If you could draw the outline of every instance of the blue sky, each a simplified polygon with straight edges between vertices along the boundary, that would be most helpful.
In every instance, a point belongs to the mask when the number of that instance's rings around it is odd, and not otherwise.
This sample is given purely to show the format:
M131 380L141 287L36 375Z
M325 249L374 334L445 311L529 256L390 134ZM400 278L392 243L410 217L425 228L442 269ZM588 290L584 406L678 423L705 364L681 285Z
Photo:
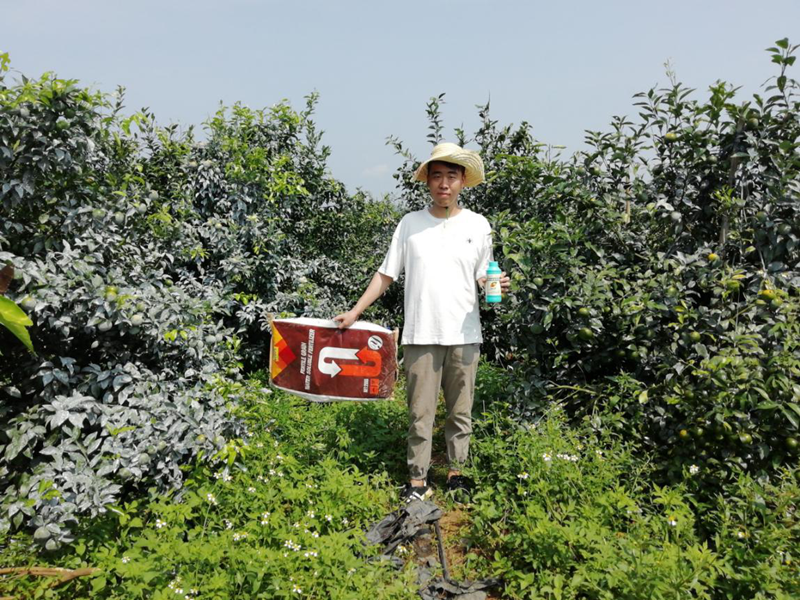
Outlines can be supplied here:
M679 79L705 96L707 87L719 78L742 87L742 98L755 92L774 70L764 49L783 36L800 44L800 3L796 0L753 1L679 0L658 3L627 0L541 2L514 0L406 0L397 2L334 0L217 0L140 0L133 2L106 0L0 0L0 50L10 53L13 68L31 77L49 70L108 92L124 85L130 112L148 106L162 123L201 124L220 104L240 101L252 107L266 107L287 98L298 110L308 92L320 93L316 120L332 150L330 170L353 191L358 186L377 195L394 191L393 172L401 161L385 143L387 136L396 135L421 158L429 153L425 104L429 97L445 92L444 120L448 136L459 125L473 132L478 120L475 106L491 99L492 116L502 124L529 121L538 140L574 151L583 147L584 129L605 129L613 114L633 115L632 94L667 82L664 65L669 59Z

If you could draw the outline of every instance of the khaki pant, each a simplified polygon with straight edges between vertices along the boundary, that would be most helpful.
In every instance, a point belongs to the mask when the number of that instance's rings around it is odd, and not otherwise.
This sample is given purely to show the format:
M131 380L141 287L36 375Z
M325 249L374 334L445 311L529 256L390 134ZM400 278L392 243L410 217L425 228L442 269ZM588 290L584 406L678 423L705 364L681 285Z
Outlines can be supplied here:
M443 390L447 412L445 434L448 462L451 468L458 469L467 460L471 431L471 414L478 361L480 353L479 343L451 346L427 345L404 345L404 360L407 382L407 393L409 409L409 420L407 460L411 479L426 479L430 464L433 427L440 386Z

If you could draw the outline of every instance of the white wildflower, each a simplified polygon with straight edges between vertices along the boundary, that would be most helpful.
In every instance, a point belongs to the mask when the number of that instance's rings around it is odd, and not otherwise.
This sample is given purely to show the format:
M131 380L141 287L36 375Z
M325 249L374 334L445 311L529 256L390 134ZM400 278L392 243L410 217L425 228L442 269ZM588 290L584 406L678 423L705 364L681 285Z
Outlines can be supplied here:
M129 563L131 559L127 556L123 556L121 559L121 561L124 565L125 564Z
M324 517L327 522L332 522L333 518L333 516L329 514L326 514L325 517Z
M309 510L307 513L307 516L312 519L315 518L315 513L313 510Z
M250 493L254 493L256 492L256 488L251 486L246 490Z
M298 586L297 585L293 585L293 590L292 588L293 593L299 594L302 593L302 589Z
M245 532L235 532L233 535L233 540L237 542L247 538L249 533Z
M167 526L167 523L164 521L160 519L156 519L155 526L158 529L160 529Z
M689 472L692 476L693 475L697 474L700 470L700 468L696 465L692 464L689 468Z
M545 453L541 456L545 463L546 462L550 462L552 459L551 455L549 453Z
M214 494L209 492L206 496L207 501L212 505L217 505L218 503L216 498Z
M225 528L226 530L230 530L232 529L234 525L230 520L226 519L224 519Z
M525 472L521 472L523 473L518 474L517 477L522 480L527 480L529 477L529 473Z

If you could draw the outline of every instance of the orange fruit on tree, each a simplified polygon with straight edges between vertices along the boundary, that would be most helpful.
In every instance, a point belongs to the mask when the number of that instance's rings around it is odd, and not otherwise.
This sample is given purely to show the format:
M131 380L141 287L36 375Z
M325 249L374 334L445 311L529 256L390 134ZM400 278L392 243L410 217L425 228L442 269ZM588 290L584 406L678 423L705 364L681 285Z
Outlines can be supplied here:
M767 288L759 292L759 297L766 301L770 301L776 299L776 294L774 290Z

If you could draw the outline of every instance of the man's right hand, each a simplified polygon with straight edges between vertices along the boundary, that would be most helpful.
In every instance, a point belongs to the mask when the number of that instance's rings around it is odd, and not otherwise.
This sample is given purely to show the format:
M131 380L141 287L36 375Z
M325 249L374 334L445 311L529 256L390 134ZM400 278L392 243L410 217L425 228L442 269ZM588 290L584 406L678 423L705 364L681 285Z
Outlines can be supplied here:
M367 288L357 303L350 311L338 315L332 319L339 323L339 329L345 329L351 327L357 320L361 313L367 309L374 301L382 295L385 290L392 282L392 278L379 272L376 272Z
M354 310L350 310L350 311L340 314L334 317L333 320L339 323L339 328L344 329L348 328L353 325L356 321L358 317L358 313Z

